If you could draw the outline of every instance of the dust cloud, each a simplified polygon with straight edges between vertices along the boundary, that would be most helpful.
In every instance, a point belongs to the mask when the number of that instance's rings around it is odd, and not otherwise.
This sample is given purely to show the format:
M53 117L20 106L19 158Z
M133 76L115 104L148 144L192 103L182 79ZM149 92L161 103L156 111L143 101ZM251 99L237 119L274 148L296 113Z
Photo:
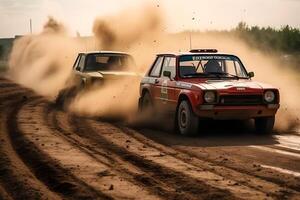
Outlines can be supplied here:
M92 29L95 36L88 39L73 38L68 35L65 27L51 18L45 26L41 34L24 36L15 42L10 59L10 68L9 73L14 80L44 95L55 96L59 90L65 87L65 83L70 74L73 62L79 50L109 50L126 51L133 55L137 63L137 68L131 70L140 73L144 73L153 61L156 53L175 51L189 51L189 32L175 33L165 33L166 24L164 22L163 9L147 5L141 8L131 8L113 16L107 16L95 19ZM223 52L235 54L240 57L249 71L254 71L256 75L253 80L269 83L280 88L281 98L281 107L277 117L276 126L278 130L288 130L294 127L299 121L300 106L297 102L300 97L299 90L299 75L295 74L288 66L283 66L280 60L276 55L272 55L268 52L263 52L250 48L237 37L212 32L191 32L193 48L215 48ZM121 115L129 115L135 112L137 105L139 86L138 81L122 80L122 81L94 90L78 94L70 106L70 110L80 114L92 116Z
M139 84L142 76L149 64L144 62L147 56L153 59L154 53L149 54L145 49L143 50L144 54L135 57L134 52L137 46L146 47L146 41L153 41L157 38L162 37L163 27L163 17L159 11L159 8L150 5L146 5L141 8L132 8L125 10L117 15L98 18L94 21L93 30L95 43L98 49L124 51L132 53L138 65L134 68L130 68L129 70L135 72L137 76L127 79L123 79L119 81L95 90L84 92L76 97L73 102L69 107L72 111L85 115L110 116L116 116L129 117L136 112L137 108L139 93Z
M99 47L103 49L112 50L129 50L133 45L138 43L142 43L151 39L154 39L160 35L163 28L163 17L159 8L150 5L146 5L141 8L131 8L123 11L117 15L111 16L107 16L95 19L93 27L93 32Z
M33 89L40 94L47 96L53 96L63 87L67 78L70 73L74 58L76 55L79 48L75 38L68 37L67 30L64 25L56 21L51 16L40 34L23 36L15 40L10 56L9 63L9 70L8 72L10 77L17 82Z

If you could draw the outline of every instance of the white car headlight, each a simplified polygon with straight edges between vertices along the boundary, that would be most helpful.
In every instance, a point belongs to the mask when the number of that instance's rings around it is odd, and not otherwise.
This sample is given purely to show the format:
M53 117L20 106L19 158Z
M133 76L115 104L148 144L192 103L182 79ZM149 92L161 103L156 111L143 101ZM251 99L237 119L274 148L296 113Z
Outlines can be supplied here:
M275 93L274 92L269 90L270 91L266 91L264 94L264 100L268 103L270 103L274 101L275 99Z
M215 92L211 91L207 91L206 93L205 91L204 98L204 99L206 103L211 103L215 102L216 98Z

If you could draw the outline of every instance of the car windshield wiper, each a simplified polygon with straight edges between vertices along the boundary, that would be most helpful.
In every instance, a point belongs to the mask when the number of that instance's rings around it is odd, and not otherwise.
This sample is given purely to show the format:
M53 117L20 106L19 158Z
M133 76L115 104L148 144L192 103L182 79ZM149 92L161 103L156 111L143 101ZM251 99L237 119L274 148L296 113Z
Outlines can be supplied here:
M189 74L185 74L184 77L206 77L209 75L206 73L193 73Z
M217 75L215 76L220 77L220 75L226 75L237 79L241 78L239 76L235 75L225 72L210 72L207 74Z

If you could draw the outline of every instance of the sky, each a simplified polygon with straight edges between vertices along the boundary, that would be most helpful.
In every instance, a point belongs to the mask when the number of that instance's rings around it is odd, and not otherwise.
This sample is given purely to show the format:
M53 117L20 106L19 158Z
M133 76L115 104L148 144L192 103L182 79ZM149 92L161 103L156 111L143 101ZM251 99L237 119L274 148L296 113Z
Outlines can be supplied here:
M289 25L293 27L300 28L300 19L299 15L300 7L300 0L0 0L0 38L13 37L16 35L22 35L30 33L29 22L32 18L33 28L33 33L37 33L41 31L44 24L49 16L52 16L66 24L72 35L78 32L82 35L92 35L92 27L94 19L98 16L112 15L120 11L129 7L136 7L137 10L143 4L148 3L161 9L166 19L166 27L168 32L177 32L185 30L218 30L234 28L241 20L250 25L269 26L279 28L285 25Z

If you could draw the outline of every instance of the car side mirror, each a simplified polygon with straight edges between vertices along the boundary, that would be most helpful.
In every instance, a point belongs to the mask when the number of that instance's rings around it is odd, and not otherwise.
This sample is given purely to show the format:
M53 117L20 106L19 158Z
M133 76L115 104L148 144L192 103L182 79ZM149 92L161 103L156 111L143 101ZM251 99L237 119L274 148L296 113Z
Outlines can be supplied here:
M255 73L254 75L254 72L249 72L248 75L250 78L254 77Z
M164 71L163 74L164 77L169 77L167 78L171 79L171 72L169 71Z

